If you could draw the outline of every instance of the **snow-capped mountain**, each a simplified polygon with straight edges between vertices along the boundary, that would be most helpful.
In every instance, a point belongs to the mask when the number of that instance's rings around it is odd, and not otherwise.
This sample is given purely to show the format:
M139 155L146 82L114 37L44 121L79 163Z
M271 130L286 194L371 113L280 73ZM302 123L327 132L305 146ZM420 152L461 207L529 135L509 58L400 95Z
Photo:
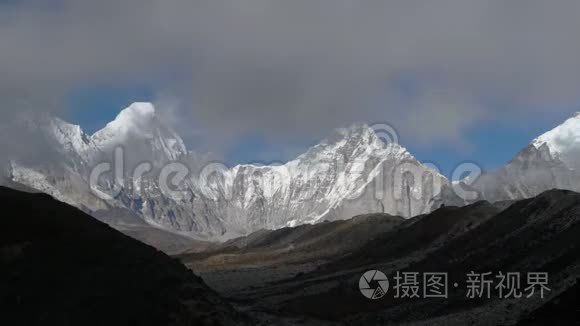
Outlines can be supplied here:
M88 192L86 186L86 176L89 175L94 158L101 154L99 148L92 143L89 138L78 126L67 123L60 119L45 115L20 117L13 125L21 130L19 134L26 134L35 139L36 144L32 151L36 154L23 156L3 163L7 165L4 173L9 182L15 182L49 194L59 200L78 207L86 211L90 211L107 208L106 204Z
M154 106L150 103L134 103L127 108L119 113L115 120L109 123L101 130L95 133L90 139L91 143L104 152L111 152L116 146L122 146L127 153L127 158L145 159L154 163L164 163L168 161L174 161L178 160L187 154L187 150L183 141L172 129L168 127L157 117Z
M44 117L29 120L31 132L37 137L47 140L47 148L54 153L52 160L35 163L12 161L8 170L9 179L48 193L61 200L91 212L116 211L120 208L134 212L150 225L204 239L230 238L262 229L273 229L306 223L349 218L353 215L379 211L408 217L430 211L439 185L448 183L445 178L417 161L407 150L397 144L386 144L365 124L337 130L333 135L295 159L279 166L240 165L223 171L215 177L199 177L204 167L197 167L195 154L188 152L180 136L158 118L153 105L146 103L134 103L119 114L116 119L92 136L86 135L79 127L55 118ZM112 162L114 151L122 147L125 167L123 178L127 182L113 192L114 176L109 174L99 183L100 187L115 194L114 199L102 199L95 196L89 183L90 169L102 162ZM178 198L163 193L155 180L164 165L178 161L190 167L193 173L175 188L187 194ZM149 174L137 180L133 179L134 168L141 162L151 162ZM415 175L416 182L409 180L408 173Z
M480 192L481 198L491 201L510 200L534 197L544 191L556 188L576 191L580 191L580 173L578 173L580 165L580 114L577 113L562 124L535 139L512 159L508 164L496 171L482 175L472 186Z
M336 130L334 134L296 158L282 165L240 165L230 168L216 163L199 166L199 156L188 151L181 137L157 116L154 106L148 103L133 103L101 130L90 137L79 127L53 117L44 116L25 119L19 122L32 136L42 142L43 160L11 160L6 170L6 179L50 194L56 198L113 222L115 212L124 211L141 219L152 226L201 239L226 239L250 233L260 229L273 229L328 220L345 219L356 215L380 211L394 215L409 217L428 212L442 205L463 205L475 199L462 199L453 189L460 183L451 183L434 169L422 164L400 144L385 144L369 126L359 125ZM494 201L528 198L552 188L580 190L580 177L578 173L580 146L580 116L578 114L536 139L503 168L481 176L468 188L479 192L479 198ZM108 198L96 196L89 179L93 168L104 162L114 165L118 149L122 149L122 184L116 184L117 176L110 172L99 179L98 188L112 197ZM182 196L174 196L162 190L157 178L168 164L178 162L188 168L188 176L172 187ZM135 175L135 168L145 162L150 164L143 174Z
M562 161L568 168L576 170L580 170L580 112L576 112L572 117L568 119L561 125L545 133L533 141L532 144L535 148L540 149L543 145L547 146L552 156Z
M397 144L385 144L377 136L372 129L365 125L357 125L350 128L336 130L335 134L288 163L278 166L239 165L230 170L226 178L209 185L212 189L227 189L217 193L215 200L208 202L217 217L222 218L227 230L243 234L262 228L274 229L307 223L348 218L357 214L380 211L401 216L410 216L430 211L433 193L422 192L432 188L433 179L422 179L424 174L429 173L440 183L445 183L447 179L419 163L407 150ZM411 183L406 187L403 169L397 176L397 168L405 168L418 174L422 180L415 185Z

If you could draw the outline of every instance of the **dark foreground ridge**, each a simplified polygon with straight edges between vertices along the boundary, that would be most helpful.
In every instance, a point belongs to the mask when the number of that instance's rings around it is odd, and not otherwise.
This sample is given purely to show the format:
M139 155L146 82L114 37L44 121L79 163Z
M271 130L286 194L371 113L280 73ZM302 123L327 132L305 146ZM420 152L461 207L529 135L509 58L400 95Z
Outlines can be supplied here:
M3 210L0 227L0 325L238 325L248 323L300 325L342 324L351 325L397 324L404 325L573 325L579 322L580 234L580 194L568 191L552 190L533 198L502 206L481 202L463 207L444 207L434 212L407 220L383 214L372 214L347 220L300 226L273 231L262 231L196 252L183 253L179 258L204 278L219 296L180 262L119 232L76 209L42 194L25 193L0 187L0 200ZM396 272L445 272L449 278L449 293L446 299L395 299L392 286L380 300L369 300L359 292L359 279L367 270L381 270L393 282ZM466 274L472 271L479 273L518 272L522 274L521 290L528 285L524 275L529 272L548 272L550 290L544 298L501 299L492 294L490 299L466 299ZM232 307L231 302L253 317L251 321Z
M59 202L46 195L25 193L0 187L0 204L2 208L0 223L0 325L230 325L244 324L248 320L226 303L180 262L119 232L74 208Z
M568 191L552 190L533 198L515 202L510 205L495 205L484 201L463 207L444 207L431 213L401 222L391 217L376 218L360 217L356 220L264 232L233 241L226 245L203 254L182 255L182 259L220 293L247 306L246 311L266 321L283 319L306 324L321 324L374 325L378 324L419 325L543 325L550 323L561 325L574 325L580 322L578 282L580 278L580 194ZM522 290L528 286L527 277L528 272L547 272L550 291L543 297L500 299L492 287L490 298L467 298L467 273L492 273L492 278L499 273L520 273ZM427 273L442 272L448 274L448 298L395 298L394 279L397 272ZM368 270L379 270L386 274L392 285L383 298L376 300L366 299L359 290L359 279ZM307 239L308 246L302 246L303 239Z

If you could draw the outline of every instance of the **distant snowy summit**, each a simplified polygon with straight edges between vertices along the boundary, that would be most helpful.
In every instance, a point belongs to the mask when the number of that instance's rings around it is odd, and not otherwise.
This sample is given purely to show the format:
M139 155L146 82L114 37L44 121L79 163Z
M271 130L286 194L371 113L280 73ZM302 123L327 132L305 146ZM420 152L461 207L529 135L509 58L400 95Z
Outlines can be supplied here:
M551 154L555 157L563 161L568 167L576 170L580 169L580 112L576 112L575 114L560 125L535 139L532 143L538 150L544 143L549 149Z
M144 154L140 154L145 158L159 160L177 160L188 152L184 143L180 136L173 130L164 124L156 115L155 107L150 103L138 102L132 104L118 114L116 118L102 129L98 131L91 137L91 141L99 148L103 150L110 150L116 146L136 146L144 140L150 140L150 148L138 148L152 155L156 155L156 157L148 157Z
M94 142L103 146L106 146L110 143L122 143L126 137L137 136L152 137L153 128L155 128L154 121L156 118L155 107L150 103L138 102L132 104L128 107L120 112L114 120L110 122L102 129L96 132L91 138Z
M408 217L429 212L443 204L463 205L470 201L458 195L454 190L461 182L451 183L430 166L424 165L398 143L385 144L373 127L362 124L340 129L293 160L276 166L240 165L220 171L223 177L204 180L196 172L176 187L190 195L176 198L160 193L157 185L145 184L141 179L138 188L122 185L114 199L105 200L94 195L89 185L89 175L96 164L113 159L115 149L122 148L125 167L123 179L132 181L133 168L141 162L150 162L152 166L150 173L155 176L168 163L179 161L200 171L198 155L188 150L180 136L159 118L153 105L149 103L133 103L102 129L89 137L81 128L54 117L45 117L34 120L35 127L29 128L31 136L42 140L47 160L28 162L12 160L7 174L10 180L50 194L56 198L102 217L114 226L115 214L122 210L155 227L201 239L227 239L263 229L273 229L328 220L346 219L359 214L379 212ZM576 115L558 127L536 139L503 168L483 176L464 188L478 194L477 199L500 200L526 198L552 188L578 190L576 167L580 164L575 153L580 153L580 117Z

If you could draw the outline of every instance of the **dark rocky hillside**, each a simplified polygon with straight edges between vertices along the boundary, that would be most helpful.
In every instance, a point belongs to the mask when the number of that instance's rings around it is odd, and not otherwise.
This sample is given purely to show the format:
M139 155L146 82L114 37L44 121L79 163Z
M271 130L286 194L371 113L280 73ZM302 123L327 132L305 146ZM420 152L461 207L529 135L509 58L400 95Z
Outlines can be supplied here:
M552 190L533 198L503 205L494 205L484 201L463 207L444 207L432 213L384 227L385 220L363 218L365 231L374 230L369 237L361 236L360 227L345 227L339 236L326 238L323 246L306 247L307 250L277 250L291 246L302 248L300 237L289 236L295 234L318 234L313 230L334 230L328 234L336 234L339 224L318 225L256 234L233 242L225 249L206 253L205 258L199 255L182 257L189 266L198 270L208 284L231 299L247 306L247 310L266 320L274 316L308 324L335 323L369 325L382 324L445 325L543 325L553 320L565 325L578 324L578 280L580 276L580 194L568 191ZM392 287L381 300L369 300L360 294L359 280L363 272L376 269L384 272L392 283L397 272L442 272L448 274L449 297L433 299L409 299L395 298ZM467 274L473 272L480 273L518 272L521 276L520 290L529 286L526 277L528 272L548 272L550 291L543 297L500 299L492 290L490 298L467 298ZM331 247L342 248L339 255L316 255ZM275 257L276 264L239 264L248 261L249 256L254 261L271 261ZM219 267L210 268L219 261Z
M3 210L0 222L0 325L223 325L233 325L244 324L247 320L224 301L178 261L117 231L76 209L59 202L46 195L24 193L0 187L0 203Z
M349 254L353 250L362 246L403 223L403 218L380 213L356 216L351 219L327 222L311 225L307 224L295 227L276 230L262 230L245 237L234 239L222 244L208 248L203 252L184 254L180 255L181 259L189 263L196 270L208 269L213 270L223 267L229 269L236 265L240 268L272 266L282 264L296 264L335 260Z

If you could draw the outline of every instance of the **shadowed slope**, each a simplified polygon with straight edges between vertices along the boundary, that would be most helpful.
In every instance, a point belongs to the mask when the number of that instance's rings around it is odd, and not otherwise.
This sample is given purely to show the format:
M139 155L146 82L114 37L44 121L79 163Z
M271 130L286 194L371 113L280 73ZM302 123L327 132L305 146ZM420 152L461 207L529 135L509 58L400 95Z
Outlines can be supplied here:
M368 214L355 217L349 220L327 222L311 225L304 225L271 231L267 230L258 231L245 237L234 239L205 252L194 254L184 254L180 258L195 270L211 270L223 268L230 269L236 266L244 268L282 264L336 260L365 244L402 223L405 219L385 214Z
M314 279L319 284L337 284L331 290L306 297L296 297L284 303L283 307L293 313L306 313L321 318L344 319L356 324L422 321L429 325L500 324L514 324L545 304L560 293L569 293L563 297L573 301L578 299L576 290L570 290L580 272L580 194L568 191L551 190L531 199L519 201L500 213L489 215L489 203L479 203L461 208L445 208L423 217L408 227L389 233L346 258L302 277L301 290ZM358 279L365 270L375 268L384 271L392 281L397 271L419 272L444 272L448 274L450 287L448 299L396 299L392 290L378 303L367 300L360 295L357 286ZM526 273L539 271L549 273L549 286L551 290L545 299L538 298L502 300L492 294L490 299L466 299L466 275L472 271L479 273L490 272L495 276L500 272L521 272L521 290L527 287ZM478 224L455 235L450 230L457 229L458 223L474 223ZM315 309L319 303L331 300L333 309ZM434 241L436 234L446 234L444 238ZM457 219L457 223L449 224L450 219ZM292 285L292 289L298 290L298 286ZM571 306L569 301L562 306Z
M3 312L0 316L0 324L5 325L181 325L204 324L238 324L244 320L232 307L225 303L197 277L180 263L153 248L132 239L76 209L53 199L47 195L23 193L0 187L0 201L3 212L0 223L0 303Z
M580 272L580 194L562 190L550 190L534 198L498 205L482 202L462 207L444 207L432 213L394 224L387 228L374 227L384 219L360 219L369 223L365 228L347 227L343 233L335 232L340 224L315 225L270 232L265 231L230 243L228 257L218 262L211 260L226 252L206 252L206 261L190 263L193 268L201 266L207 269L200 275L213 287L221 293L247 306L247 311L257 316L271 315L310 321L315 324L321 321L366 325L382 324L443 325L513 325L531 322L541 324L553 318L569 323L577 321L577 313L573 309L578 303L577 279ZM467 273L491 273L496 287L498 273L517 272L521 274L521 292L529 285L526 277L528 272L545 272L549 274L549 290L544 298L537 296L518 299L500 299L493 288L489 298L467 299ZM429 272L442 272L448 274L448 297L436 299L404 299L395 297L394 283L397 271L418 273L421 287L423 274ZM384 272L392 283L387 295L379 300L369 300L361 295L358 281L365 271L377 269ZM298 245L292 250L277 250L298 239L304 242L303 235L314 234L326 228L335 230L329 234L340 234L327 242L316 241L312 247ZM316 253L324 251L327 246L343 248L340 255L326 256L323 262L317 261ZM246 270L240 269L242 257L258 262ZM275 252L273 260L259 261L269 252ZM370 230L372 235L367 238L359 236ZM365 239L359 243L351 239Z

